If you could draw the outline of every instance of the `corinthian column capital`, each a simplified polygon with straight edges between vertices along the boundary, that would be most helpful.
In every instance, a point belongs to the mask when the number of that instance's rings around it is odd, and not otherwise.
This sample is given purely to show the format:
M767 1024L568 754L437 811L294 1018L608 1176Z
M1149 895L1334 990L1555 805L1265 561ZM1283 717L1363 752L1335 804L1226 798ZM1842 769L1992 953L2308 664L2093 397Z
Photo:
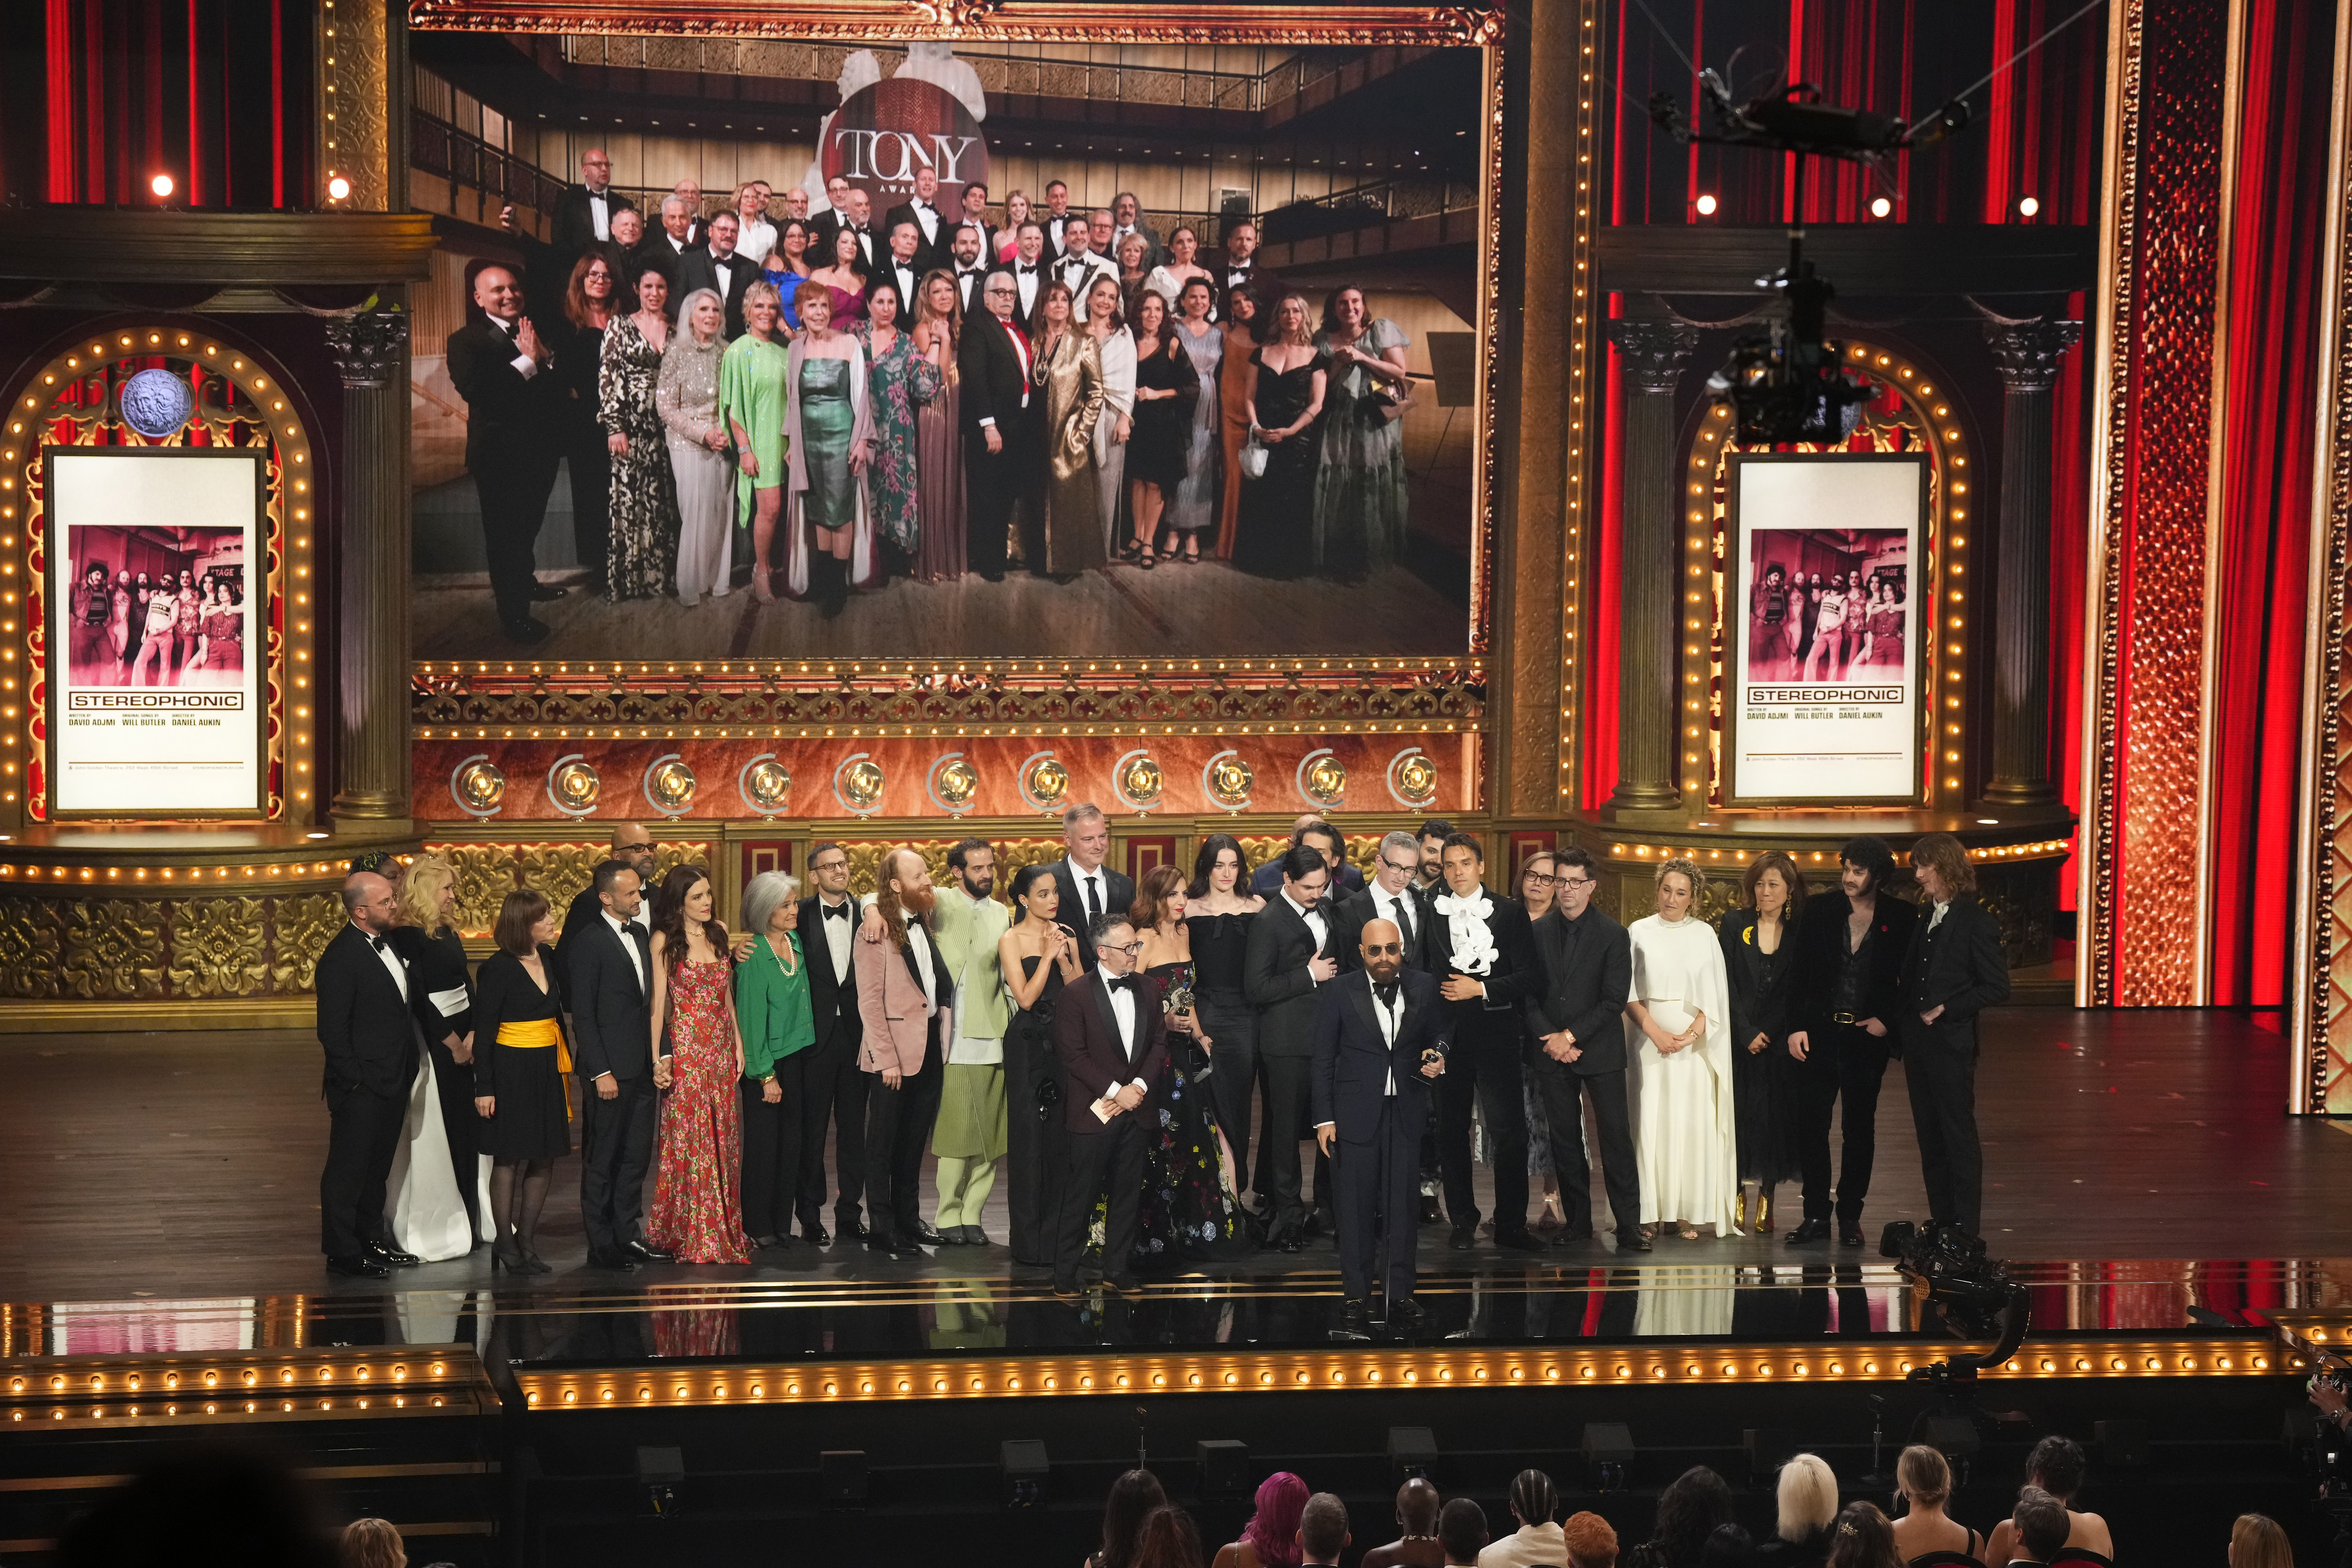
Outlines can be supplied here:
M1609 339L1619 352L1622 369L1630 385L1644 395L1672 395L1698 340L1698 329L1678 321L1620 319L1607 322Z
M383 388L405 373L409 325L405 311L373 310L329 320L324 331L345 388Z
M1983 329L1995 367L2007 391L2045 392L2053 386L2059 359L2079 341L2083 330L2080 322L2038 318L2021 321L1987 321Z

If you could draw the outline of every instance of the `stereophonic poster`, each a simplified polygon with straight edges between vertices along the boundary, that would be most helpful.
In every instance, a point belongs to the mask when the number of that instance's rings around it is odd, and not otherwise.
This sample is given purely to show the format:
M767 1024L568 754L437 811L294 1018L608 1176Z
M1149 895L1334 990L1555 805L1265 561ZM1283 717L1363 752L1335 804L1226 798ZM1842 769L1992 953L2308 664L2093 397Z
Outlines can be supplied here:
M1727 618L1732 660L1723 713L1726 800L1740 804L1898 804L1917 800L1922 793L1919 623L1928 584L1917 572L1927 506L1928 468L1924 454L1737 454L1730 459L1729 495L1736 565Z
M170 447L102 449L53 447L47 451L49 769L53 815L59 816L258 816L267 809L259 639L255 609L265 588L259 543L266 477L258 451Z

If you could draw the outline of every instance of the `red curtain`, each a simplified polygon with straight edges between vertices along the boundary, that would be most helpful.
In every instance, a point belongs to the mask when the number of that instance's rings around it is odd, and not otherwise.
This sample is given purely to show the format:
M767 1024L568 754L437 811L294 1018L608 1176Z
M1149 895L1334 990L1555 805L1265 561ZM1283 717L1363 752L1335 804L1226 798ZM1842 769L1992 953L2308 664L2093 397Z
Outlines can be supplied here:
M2319 331L2317 314L2326 187L2326 139L2333 50L2328 9L2294 0L2250 0L2229 265L2225 428L2214 752L2212 827L2211 1000L2221 1006L2282 1006L2290 977L2296 844L2296 780L2303 693L2303 647Z

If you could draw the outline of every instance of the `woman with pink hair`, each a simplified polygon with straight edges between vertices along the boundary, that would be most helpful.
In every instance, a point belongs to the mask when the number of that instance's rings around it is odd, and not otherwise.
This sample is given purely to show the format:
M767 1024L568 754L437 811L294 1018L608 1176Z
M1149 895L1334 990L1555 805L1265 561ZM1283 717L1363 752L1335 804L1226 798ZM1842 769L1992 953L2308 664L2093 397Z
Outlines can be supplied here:
M1276 1472L1261 1484L1255 1494L1254 1514L1238 1540L1221 1548L1212 1568L1297 1568L1301 1556L1298 1539L1299 1521L1311 1490L1301 1478L1288 1472Z

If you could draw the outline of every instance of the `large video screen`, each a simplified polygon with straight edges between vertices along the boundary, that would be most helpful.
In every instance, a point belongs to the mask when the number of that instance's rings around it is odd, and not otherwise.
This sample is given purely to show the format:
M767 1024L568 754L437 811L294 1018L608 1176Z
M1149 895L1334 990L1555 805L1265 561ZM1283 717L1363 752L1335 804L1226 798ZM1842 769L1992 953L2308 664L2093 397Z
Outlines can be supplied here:
M415 654L421 659L1024 658L1057 656L1428 658L1465 652L1486 504L1481 403L1489 329L1483 50L998 44L840 45L614 37L543 41L419 33L419 202L463 209L415 314ZM504 201L465 190L467 138L484 138L532 172ZM725 113L662 97L671 79L733 82Z

